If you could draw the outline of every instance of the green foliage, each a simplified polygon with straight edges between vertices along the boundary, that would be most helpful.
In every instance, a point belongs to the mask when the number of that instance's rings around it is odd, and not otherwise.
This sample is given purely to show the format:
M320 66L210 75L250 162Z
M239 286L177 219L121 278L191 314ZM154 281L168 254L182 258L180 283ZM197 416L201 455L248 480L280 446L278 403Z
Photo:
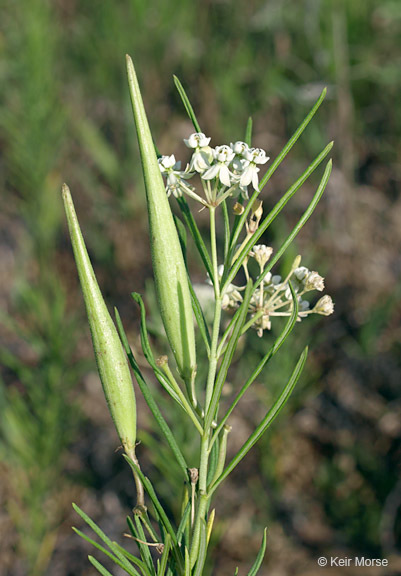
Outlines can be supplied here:
M128 51L137 58L144 80L144 94L161 151L171 142L170 127L189 132L176 121L183 108L170 76L181 77L197 112L197 122L216 137L243 138L249 112L253 119L253 141L278 151L323 87L328 85L328 101L284 164L265 189L269 199L288 186L288 179L302 174L304 157L315 157L328 139L336 138L337 177L347 174L353 185L349 191L337 179L330 206L319 227L307 226L314 241L311 256L317 263L328 246L340 256L329 282L337 282L338 314L333 326L336 342L330 349L322 343L331 336L316 323L303 327L303 336L320 350L307 365L308 390L296 390L283 427L280 420L260 447L260 468L267 482L275 485L271 515L282 521L280 502L288 499L285 482L273 480L292 443L284 444L283 437L298 433L293 415L301 405L312 404L318 413L336 414L326 425L339 437L345 432L336 422L346 422L345 431L361 441L372 463L368 468L352 453L367 490L379 494L375 507L364 507L366 521L352 523L352 535L341 533L342 520L363 507L360 489L352 491L345 505L337 506L337 473L329 466L333 455L348 450L335 442L328 452L316 436L309 440L318 452L324 480L314 502L325 507L325 525L338 527L335 544L381 550L378 516L397 482L397 438L383 436L377 418L360 417L341 403L328 384L327 372L338 373L337 390L345 377L363 402L378 405L376 414L398 417L399 345L395 334L399 295L385 273L386 261L396 275L397 257L393 251L396 220L399 145L401 128L400 107L395 104L400 90L400 6L396 0L289 2L209 2L207 7L184 0L175 3L174 9L160 2L98 3L53 3L48 0L3 1L0 25L0 76L1 176L4 222L2 243L17 253L15 270L4 278L8 315L2 314L2 410L12 414L12 438L3 433L2 460L8 462L9 477L23 477L35 459L44 464L33 468L43 498L31 497L26 480L20 480L21 507L11 512L18 526L26 527L20 542L31 550L29 564L34 565L41 541L47 559L52 548L30 524L44 526L43 506L55 461L65 460L65 448L78 429L77 407L71 404L72 387L84 369L75 362L74 346L84 330L71 315L71 302L81 302L67 274L64 246L59 239L63 211L57 191L66 174L75 191L105 296L122 311L128 335L132 330L131 319L121 296L143 287L143 274L150 275L141 239L145 228L144 195L131 192L141 173L135 158L135 134L127 128L131 120L122 55ZM162 499L177 486L195 448L185 435L185 420L150 382L155 401L173 430L183 456L168 484L152 477ZM254 394L263 402L277 394L291 369L292 349L298 347L293 338L272 361L266 390L264 376L253 384ZM291 207L269 227L263 239L280 246L292 229L294 214ZM245 352L242 338L228 377L237 392L249 376L239 359ZM357 213L369 206L375 217L350 243L352 202ZM256 367L267 354L254 333L245 344L246 363ZM157 463L167 463L170 446L161 446L159 434L149 426L146 433ZM145 294L153 349L164 350L165 338L155 342L156 308ZM290 245L279 261L280 272L288 270L298 251ZM376 200L354 186L353 175L359 184L376 187ZM387 230L385 254L376 247L382 228ZM199 278L189 240L188 268ZM306 203L302 191L293 205L296 212ZM206 355L199 351L208 337L198 338L198 365ZM365 269L374 275L362 284L359 273ZM206 229L201 213L197 225L200 238ZM362 252L364 245L375 263L370 266ZM381 471L380 477L369 472L371 466ZM370 298L368 307L360 301L365 295ZM385 213L388 200L393 221ZM140 371L148 379L139 354ZM203 377L203 365L197 369L200 382ZM369 433L373 430L381 437L379 442ZM57 513L47 522L58 524ZM182 219L190 228L188 212ZM304 233L298 245L309 241ZM135 286L123 279L135 277ZM43 573L47 560L36 571ZM376 275L384 277L381 288ZM204 323L198 312L197 324Z
M124 456L131 467L137 483L137 505L134 511L134 521L128 517L128 523L133 536L138 542L143 574L156 575L156 569L148 546L158 545L162 551L162 558L157 564L157 572L202 576L204 570L214 515L209 509L214 492L264 434L286 403L302 372L307 356L307 347L302 353L287 383L270 409L229 463L225 465L228 434L231 428L225 424L237 404L271 357L279 350L301 315L299 304L302 300L296 289L289 283L291 312L289 321L271 349L247 381L232 405L221 414L220 403L224 385L240 338L256 320L259 314L254 314L248 322L246 320L257 285L264 286L263 280L266 276L265 266L270 254L260 266L260 272L254 284L247 270L247 263L256 243L290 198L301 186L331 149L330 144L319 157L289 190L260 224L262 208L250 210L260 191L253 183L255 191L244 209L245 219L236 220L235 232L230 231L230 217L225 209L225 224L227 231L225 246L225 270L219 278L216 238L215 213L218 203L211 201L205 190L210 217L210 257L187 203L180 201L189 230L210 275L215 297L213 325L210 333L200 304L193 290L192 297L196 317L200 326L208 358L207 382L202 392L202 404L198 403L194 378L191 387L187 386L188 377L177 358L177 341L184 348L194 340L190 333L181 331L182 319L174 317L174 299L180 295L178 286L175 292L158 299L166 332L179 330L179 340L169 336L170 348L177 360L178 370L186 386L186 394L181 389L181 384L169 369L167 355L155 361L147 331L145 307L139 293L131 295L141 308L141 342L144 355L159 382L170 397L186 412L200 436L199 463L196 468L188 468L174 434L174 428L169 427L158 406L154 394L142 374L131 349L119 315L116 310L117 325L122 342L144 397L161 431L182 469L181 481L186 485L178 529L174 527L150 480L143 473L137 460ZM150 215L150 226L153 263L157 266L156 283L176 283L176 276L169 277L167 262L159 256L165 253L164 242L173 247L173 254L180 250L177 267L184 262L175 227L173 237L169 228L165 239L166 219L159 216L171 209L159 192L160 172L156 173L155 154L132 61L127 57L128 74L132 101L143 165ZM220 330L224 297L241 266L246 270L247 282L237 310L220 341ZM107 536L85 513L75 506L77 512L110 549L114 555L95 543L97 547L129 574L137 574L136 570L128 561L121 548L117 549ZM284 242L273 261L278 260L312 213L326 186L332 168L329 162L313 199L296 226ZM261 183L265 183L308 124L324 97L324 93L280 154ZM143 497L144 490L153 506L153 516L159 528L159 537L149 523ZM180 83L176 82L186 110L194 124L198 126L192 107ZM266 548L266 530L260 551L249 574L254 576L261 566ZM245 223L247 235L240 249L234 254L234 247ZM101 328L102 321L94 316L90 319L92 332ZM186 239L179 223L178 228L182 248L186 251ZM144 528L149 531L154 543L147 543ZM286 279L299 267L299 256ZM105 573L103 566L91 559L101 574ZM98 286L83 288L98 293ZM217 181L213 184L215 195L219 185ZM162 315L170 312L169 323ZM167 265L167 276L162 268ZM249 223L245 218L249 213ZM112 413L115 407L109 406Z

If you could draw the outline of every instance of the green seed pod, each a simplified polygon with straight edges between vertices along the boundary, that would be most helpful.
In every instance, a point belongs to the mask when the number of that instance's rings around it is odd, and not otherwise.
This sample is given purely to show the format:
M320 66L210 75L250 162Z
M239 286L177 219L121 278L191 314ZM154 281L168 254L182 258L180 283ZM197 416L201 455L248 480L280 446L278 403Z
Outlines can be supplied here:
M73 250L87 312L96 360L99 373L107 403L119 437L124 450L132 459L135 455L136 429L136 404L134 390L128 363L116 329L104 301L95 276L87 251L76 214L69 188L64 183L62 193Z
M151 242L151 250L156 290L161 316L169 343L177 363L179 372L185 381L189 382L193 379L196 368L195 336L191 300L186 269L180 244L159 166L136 75L131 58L127 55L127 69L132 105L140 151L146 191Z

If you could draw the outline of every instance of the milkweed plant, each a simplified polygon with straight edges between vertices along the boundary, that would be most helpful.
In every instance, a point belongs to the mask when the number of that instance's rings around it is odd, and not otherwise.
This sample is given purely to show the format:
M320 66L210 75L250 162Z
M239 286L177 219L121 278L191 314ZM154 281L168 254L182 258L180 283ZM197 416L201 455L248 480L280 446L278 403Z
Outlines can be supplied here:
M281 246L271 247L261 243L262 236L292 197L328 156L334 143L329 143L272 208L261 193L271 177L310 122L325 97L325 90L277 157L272 162L263 149L252 147L252 119L248 121L243 141L211 147L211 139L202 132L183 86L175 76L174 81L194 128L185 141L189 157L184 169L174 155L159 155L154 145L132 60L127 56L128 80L145 184L152 260L157 300L169 347L167 355L155 358L148 338L145 307L140 295L133 292L132 297L139 306L141 318L140 336L144 355L158 383L184 414L189 428L199 441L199 455L187 461L171 427L163 416L151 387L144 377L130 346L117 310L114 322L103 299L90 262L69 189L65 184L62 192L71 240L87 312L98 370L107 402L126 460L131 468L136 487L136 505L127 521L131 537L135 539L140 553L136 556L109 538L77 505L73 507L98 537L98 542L76 529L77 533L131 576L201 576L204 571L215 515L213 499L224 481L266 431L289 399L306 362L307 348L301 354L276 400L239 450L227 464L226 457L231 428L230 417L244 395L284 343L298 322L312 314L331 315L334 303L328 294L316 299L313 293L324 291L324 279L315 271L308 269L298 255L283 277L271 271L312 214L326 187L331 171L331 159L327 163L313 199ZM141 470L136 430L136 401L130 366L138 386L181 472L184 491L179 522L174 524L161 503L151 482ZM228 407L220 403L228 372L240 338L251 330L266 341L266 353L239 389ZM209 324L188 272L186 257L186 228L199 254L213 299L213 320ZM202 237L194 215L207 209L210 225L208 238ZM260 569L267 548L265 529L259 553L247 576L254 576ZM89 555L90 563L104 576L112 574L96 559ZM225 246L217 246L216 227L221 225ZM173 217L170 201L176 201L182 218ZM277 323L279 335L272 342L271 323ZM208 365L197 374L197 356ZM201 344L196 349L195 331Z

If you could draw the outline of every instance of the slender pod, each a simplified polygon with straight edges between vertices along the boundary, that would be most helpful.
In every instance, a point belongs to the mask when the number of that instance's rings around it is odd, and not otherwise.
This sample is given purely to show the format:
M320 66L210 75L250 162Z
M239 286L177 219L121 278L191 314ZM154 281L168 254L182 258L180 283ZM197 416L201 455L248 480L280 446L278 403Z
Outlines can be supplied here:
M64 205L75 259L87 312L94 350L99 373L107 403L119 437L124 450L131 458L135 458L136 426L136 403L132 380L127 360L116 329L104 301L93 270L79 225L69 188L64 184L62 190Z
M176 361L179 372L187 384L193 380L196 368L196 358L194 326L191 299L186 270L177 232L163 182L134 67L131 58L127 55L127 68L130 92L141 158L146 191L151 242L151 250L157 296L162 319L168 340Z

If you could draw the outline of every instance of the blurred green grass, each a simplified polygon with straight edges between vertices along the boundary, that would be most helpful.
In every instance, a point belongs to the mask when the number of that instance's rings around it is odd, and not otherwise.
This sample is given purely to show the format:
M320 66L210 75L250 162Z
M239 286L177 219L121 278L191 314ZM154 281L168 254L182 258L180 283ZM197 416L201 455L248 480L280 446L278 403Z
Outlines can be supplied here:
M300 560L313 571L315 557L332 550L357 551L372 555L400 553L400 359L399 247L401 238L400 169L401 5L395 0L302 0L174 2L133 0L122 3L56 0L3 0L0 27L1 276L1 459L7 509L0 548L3 574L88 574L84 550L68 533L72 518L66 493L77 490L90 500L102 521L119 526L108 505L110 491L118 490L126 510L132 501L128 475L114 457L107 468L115 441L103 415L92 415L87 403L101 400L92 390L93 365L80 294L63 222L59 190L64 179L71 187L93 260L107 302L117 305L135 342L138 318L128 293L142 290L151 275L144 200L125 75L124 53L130 53L136 61L152 126L161 153L184 154L182 139L192 131L172 82L173 73L183 80L203 129L216 144L242 138L248 115L254 116L254 141L273 156L292 132L323 85L328 85L328 98L321 111L264 194L265 205L274 200L328 140L335 139L335 168L326 198L287 258L303 252L305 265L325 273L327 286L336 303L336 315L327 322L303 322L291 348L275 363L266 383L261 379L237 416L234 444L253 423L249 415L269 401L290 369L293 349L309 340L312 352L307 372L286 414L223 491L218 517L237 511L215 553L219 574L233 574L235 565L246 566L257 546L261 527L268 521L271 535L270 568L301 575ZM276 246L305 204L311 189L305 186L265 240ZM263 352L263 343L255 337L244 345L245 364L256 362ZM154 432L144 410L144 444L157 448ZM245 375L235 366L233 386ZM193 278L204 281L195 262ZM148 309L156 315L148 288ZM174 490L174 475L163 496ZM162 451L155 461L166 461Z

